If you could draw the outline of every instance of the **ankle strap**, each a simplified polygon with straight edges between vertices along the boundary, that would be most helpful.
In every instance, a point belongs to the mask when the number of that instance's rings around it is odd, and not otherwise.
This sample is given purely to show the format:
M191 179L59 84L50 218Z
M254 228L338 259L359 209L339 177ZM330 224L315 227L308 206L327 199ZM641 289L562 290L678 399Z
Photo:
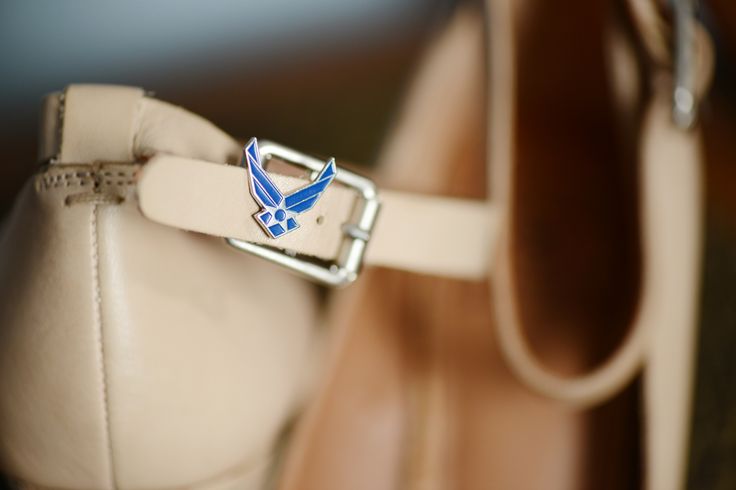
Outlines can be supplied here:
M52 163L82 163L98 161L132 162L144 160L161 153L223 163L238 163L242 146L227 134L205 119L177 106L146 96L142 88L108 85L79 85L68 86L64 92L50 94L43 102L40 142L40 160Z
M337 259L344 235L343 224L350 222L350 217L361 196L356 192L344 187L330 186L311 211L304 214L298 231L275 239L269 238L251 217L259 208L248 193L246 169L171 156L161 155L152 159L143 169L139 177L138 191L141 211L147 218L166 225L219 237L226 237L288 250L329 261ZM364 263L456 278L479 279L486 275L496 223L493 211L486 202L429 196L391 191L379 191L381 209L369 240ZM295 189L307 182L301 179L275 174L270 174L280 189ZM473 230L463 239L458 241L458 235L464 230Z
M275 239L267 236L251 216L260 209L249 193L245 168L224 163L237 163L243 149L239 143L206 120L181 108L147 97L141 89L115 86L72 85L62 94L53 94L46 99L42 139L42 159L57 164L103 161L146 162L136 176L140 209L148 219L165 225L224 238L232 238L331 262L339 257L345 229L361 197L354 189L330 184L314 207L300 218L300 229ZM381 209L365 250L364 263L463 279L483 279L487 274L496 231L496 215L488 202L421 195L392 191L380 191ZM306 183L304 179L271 173L271 177L281 189L294 189Z

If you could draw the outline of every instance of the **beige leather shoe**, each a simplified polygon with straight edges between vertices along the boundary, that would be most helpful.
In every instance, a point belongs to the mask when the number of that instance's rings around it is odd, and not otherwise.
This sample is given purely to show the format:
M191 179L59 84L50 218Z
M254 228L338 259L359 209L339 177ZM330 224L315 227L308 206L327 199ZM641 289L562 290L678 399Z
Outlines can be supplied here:
M229 251L221 242L155 224L140 215L135 184L143 156L160 151L198 156L221 163L237 156L241 148L209 123L178 108L148 99L140 89L105 86L70 86L64 93L51 95L45 103L41 155L53 158L25 185L6 224L0 244L0 280L4 293L0 301L0 368L3 390L0 400L0 463L3 473L20 482L21 488L90 489L190 488L223 489L262 488L273 464L277 440L301 399L318 318L315 290L307 283L254 258ZM277 312L264 306L266 299L290 306Z
M248 190L247 170L239 165L242 145L206 121L182 109L148 97L138 88L76 84L45 101L41 153L46 163L22 190L0 238L0 283L5 291L0 300L0 369L4 386L0 398L0 470L23 487L55 489L227 489L265 488L277 457L278 440L303 398L312 368L312 347L320 316L315 286L270 263L274 262L319 282L336 285L354 281L363 261L452 276L475 277L484 275L492 226L485 202L381 192L382 217L374 224L378 203L373 183L342 169L312 210L300 215L298 230L273 240L252 217L259 207ZM262 151L308 167L315 159L274 144L262 144ZM285 191L303 185L305 176L270 171L272 180ZM459 248L446 231L456 223L475 231ZM225 238L256 255L245 254L225 244ZM438 218L446 227L432 226Z
M671 76L664 64L656 64L645 115L635 126L640 137L639 210L642 275L637 314L621 344L599 368L589 366L599 355L573 335L560 342L566 323L526 332L537 298L525 290L534 274L520 274L520 225L532 223L545 202L522 196L524 175L537 175L537 164L523 150L525 122L541 116L514 94L531 80L518 76L528 53L518 49L526 5L494 0L491 9L490 87L485 91L481 71L483 28L477 17L461 16L437 46L409 100L406 119L386 155L388 182L415 191L462 194L458 199L385 190L341 168L314 208L299 216L299 229L274 240L252 219L260 207L248 190L249 176L241 161L241 145L201 118L128 87L76 85L46 99L41 148L44 165L23 189L0 237L0 329L0 470L22 488L80 490L261 489L277 481L286 489L488 488L568 488L586 485L586 467L593 415L609 414L616 424L630 414L632 389L595 412L586 411L618 395L643 368L646 487L656 490L682 487L699 257L700 217L698 133L674 127L670 117ZM357 284L334 303L330 321L339 328L326 376L293 441L283 474L277 471L281 436L309 390L313 340L322 315L314 286L282 269L331 285ZM320 161L276 144L265 144L263 154L314 171ZM312 179L275 165L266 169L279 189L290 192ZM660 25L639 11L641 36L654 57L662 50ZM483 157L483 94L490 97L489 159ZM630 464L605 482L616 487L638 479ZM358 279L361 264L397 268L406 272L374 271ZM620 100L626 100L632 73L621 75ZM620 457L631 441L622 436L613 443ZM541 339L542 361L526 340ZM485 200L485 171L492 196Z
M671 60L651 58L656 52L668 59L667 34L653 2L636 2L637 31L610 3L581 1L561 7L554 2L489 0L485 20L481 12L461 10L431 48L411 88L401 119L380 161L383 181L400 188L478 198L487 194L500 223L487 282L452 281L385 270L367 272L358 285L334 298L330 320L338 335L331 348L331 366L292 443L282 487L286 490L503 489L647 488L653 490L685 489L700 275L703 202L699 127L683 128L673 124ZM691 68L700 84L695 97L701 96L710 76L709 46L702 32L695 30L696 63ZM485 80L481 68L486 55L490 73Z

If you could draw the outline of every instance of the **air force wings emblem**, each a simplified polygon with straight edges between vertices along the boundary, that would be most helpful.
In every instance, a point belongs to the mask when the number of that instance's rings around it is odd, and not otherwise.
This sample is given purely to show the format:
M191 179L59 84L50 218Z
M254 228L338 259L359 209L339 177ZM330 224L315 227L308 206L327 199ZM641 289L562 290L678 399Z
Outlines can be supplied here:
M245 146L241 165L247 168L250 192L256 202L260 205L261 209L252 216L271 238L277 238L298 228L297 216L313 208L327 187L335 177L336 171L334 158L328 161L314 180L310 183L286 195L281 192L263 168L256 138L252 138Z

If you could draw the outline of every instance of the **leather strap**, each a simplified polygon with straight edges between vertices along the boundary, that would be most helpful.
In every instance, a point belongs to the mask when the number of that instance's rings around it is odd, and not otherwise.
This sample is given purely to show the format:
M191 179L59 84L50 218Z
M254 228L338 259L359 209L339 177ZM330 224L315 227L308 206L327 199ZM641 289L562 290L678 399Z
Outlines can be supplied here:
M357 195L344 188L335 188L324 194L313 209L299 216L300 229L276 240L269 238L251 216L260 209L249 193L246 171L241 167L209 163L204 161L159 154L144 166L138 177L138 192L140 209L147 218L166 225L216 236L233 238L268 245L277 244L279 248L293 250L323 259L335 258L342 239L341 224L348 221ZM272 174L273 181L285 192L289 192L303 184L302 179Z
M366 257L367 263L449 277L472 279L483 279L488 273L491 259L495 254L498 219L495 207L488 202L384 191L382 195L382 208Z
M46 121L42 138L42 158L57 163L77 163L97 161L147 161L136 175L140 210L148 219L169 226L219 237L228 237L271 246L327 260L336 260L344 238L343 225L348 223L360 197L352 190L334 183L327 189L314 208L299 217L300 229L276 239L267 236L251 216L260 209L249 193L246 171L242 167L222 164L238 162L242 146L208 121L181 108L148 97L138 88L92 85L72 85L62 94L53 94L45 101ZM457 278L480 279L486 276L494 240L496 221L492 206L484 202L379 190L381 209L366 250L365 263ZM302 186L305 180L271 173L276 184L286 192Z
M160 154L143 167L138 186L140 209L147 218L166 225L221 237L229 237L297 252L327 260L335 259L344 238L342 224L350 222L352 211L360 199L357 193L347 188L334 185L328 189L313 209L299 216L299 230L276 239L269 238L250 216L260 210L248 192L246 170L240 167L228 166ZM368 245L365 263L453 277L480 278L486 273L490 253L493 220L487 218L493 212L486 203L460 199L424 196L398 192L382 191L379 217ZM286 193L305 184L304 180L272 173L274 182Z
M701 160L697 149L699 138L697 130L687 132L674 127L668 114L669 78L663 74L655 82L654 93L643 129L641 156L642 171L640 188L642 252L644 268L639 310L627 337L617 351L598 368L582 376L563 377L545 368L527 345L519 312L522 306L517 296L512 267L511 241L513 209L514 152L513 147L515 119L514 92L516 69L516 57L513 27L517 24L512 0L488 0L492 13L492 44L490 97L492 105L490 141L494 199L503 222L500 227L499 251L496 272L490 276L494 286L496 323L500 349L510 367L522 382L535 391L577 407L586 407L600 403L620 391L639 371L651 348L652 335L678 318L678 330L687 331L694 323L694 303L697 299L697 283L694 272L699 261L700 215L702 204L700 189Z
M80 85L67 86L65 92L49 94L44 101L40 159L56 164L83 163L95 161L108 161L127 162L144 160L154 155L162 153L222 163L237 163L240 157L241 145L227 134L205 119L180 107L145 96L143 90L133 87L109 85Z
M648 415L644 427L646 444L644 449L647 462L646 489L685 488L691 403L694 378L694 359L697 340L698 310L702 262L704 202L703 190L704 168L700 128L684 131L672 122L669 94L670 83L661 79L644 117L641 154L643 187L642 191L644 264L641 302L637 322L631 329L643 329L645 362L643 400Z

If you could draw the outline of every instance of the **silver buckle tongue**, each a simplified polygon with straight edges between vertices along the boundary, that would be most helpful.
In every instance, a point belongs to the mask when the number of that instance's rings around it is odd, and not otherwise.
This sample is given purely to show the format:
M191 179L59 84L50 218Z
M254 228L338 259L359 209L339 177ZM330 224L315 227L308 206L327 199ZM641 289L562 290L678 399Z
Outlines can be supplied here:
M334 167L336 171L333 177L334 181L355 190L360 198L354 209L351 221L342 225L344 237L337 259L333 262L320 260L313 257L299 255L291 251L231 238L225 238L226 242L237 249L252 254L289 269L306 278L331 287L340 287L352 283L359 275L367 243L370 238L374 223L380 207L376 186L371 180L342 168ZM266 161L273 157L311 172L314 178L324 171L326 162L270 141L260 141L255 150L261 149L258 159L262 158Z

